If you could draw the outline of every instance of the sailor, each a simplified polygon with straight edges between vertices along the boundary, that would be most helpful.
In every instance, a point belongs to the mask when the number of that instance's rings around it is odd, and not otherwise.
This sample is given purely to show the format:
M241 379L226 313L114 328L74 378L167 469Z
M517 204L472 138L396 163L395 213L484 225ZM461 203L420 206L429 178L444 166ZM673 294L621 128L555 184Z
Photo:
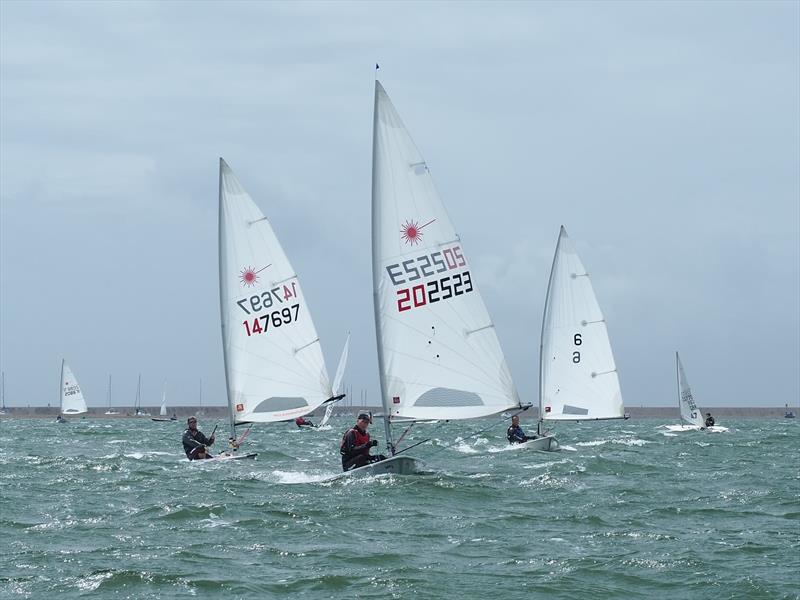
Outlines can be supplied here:
M295 419L295 424L296 424L298 428L302 429L304 427L314 427L314 425L311 421L306 419L302 416L300 416Z
M526 436L519 424L519 416L517 415L512 416L511 424L507 431L507 438L510 443L523 443L534 439L538 436Z
M212 456L207 450L207 446L213 445L215 438L213 432L210 438L207 438L202 432L197 429L197 418L191 415L187 420L187 429L184 431L182 439L184 450L189 460L197 460L211 458Z
M360 413L357 418L356 424L350 429L344 433L340 446L340 452L342 459L342 467L344 472L368 464L385 460L386 457L382 455L370 455L370 448L378 445L377 440L371 440L367 429L371 421L371 416L367 413Z
M715 420L713 416L712 416L710 412L706 412L705 424L705 428L709 428L715 425Z

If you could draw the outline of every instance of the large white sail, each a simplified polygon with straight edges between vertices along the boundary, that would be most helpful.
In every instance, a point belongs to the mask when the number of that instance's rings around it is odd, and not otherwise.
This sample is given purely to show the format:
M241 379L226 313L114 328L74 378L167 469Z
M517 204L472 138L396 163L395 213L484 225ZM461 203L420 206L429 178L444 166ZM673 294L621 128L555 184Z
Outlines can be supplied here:
M87 412L87 406L80 387L70 367L62 360L61 383L61 413L65 415L75 415Z
M688 423L703 428L705 427L705 422L700 409L695 402L678 353L676 351L676 360L678 384L679 403L681 418Z
M624 418L624 409L618 376L604 317L597 301L589 276L564 228L561 228L551 272L544 312L541 339L540 364L540 415L546 420L586 420Z
M383 406L390 416L417 419L459 419L485 416L519 405L519 399L490 317L478 291L476 277L460 239L435 188L429 170L381 84L376 80L373 152L372 241L373 281Z
M309 413L331 396L331 388L318 336L297 276L275 235L269 222L241 185L225 161L220 158L219 221L220 291L222 335L229 403L234 423L282 421Z

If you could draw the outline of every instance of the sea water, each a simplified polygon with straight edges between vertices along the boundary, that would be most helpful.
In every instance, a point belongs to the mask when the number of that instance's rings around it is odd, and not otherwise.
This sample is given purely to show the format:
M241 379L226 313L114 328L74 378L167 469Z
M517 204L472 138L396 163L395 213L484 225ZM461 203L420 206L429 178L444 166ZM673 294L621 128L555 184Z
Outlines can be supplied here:
M0 596L4 598L436 598L742 598L800 598L800 475L798 471L799 422L777 419L723 421L730 433L668 433L658 428L665 419L558 425L555 430L564 450L556 454L516 449L505 442L505 421L477 435L469 435L492 424L492 419L415 426L406 441L432 439L409 453L426 461L425 474L325 481L341 471L337 444L352 419L334 419L327 431L301 430L288 423L255 426L246 441L247 450L259 453L257 460L188 464L180 447L183 422L157 423L144 419L73 419L64 426L48 420L0 420ZM200 428L209 434L216 421L201 418ZM371 432L382 441L383 429L377 421Z

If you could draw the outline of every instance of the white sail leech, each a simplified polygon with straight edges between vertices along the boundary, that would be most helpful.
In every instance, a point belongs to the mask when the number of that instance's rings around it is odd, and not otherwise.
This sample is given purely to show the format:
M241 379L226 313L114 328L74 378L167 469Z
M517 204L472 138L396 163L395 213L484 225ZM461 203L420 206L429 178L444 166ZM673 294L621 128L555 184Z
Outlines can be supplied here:
M701 428L705 428L705 421L703 417L701 409L696 405L678 353L676 351L676 360L678 381L679 403L681 418L687 423Z

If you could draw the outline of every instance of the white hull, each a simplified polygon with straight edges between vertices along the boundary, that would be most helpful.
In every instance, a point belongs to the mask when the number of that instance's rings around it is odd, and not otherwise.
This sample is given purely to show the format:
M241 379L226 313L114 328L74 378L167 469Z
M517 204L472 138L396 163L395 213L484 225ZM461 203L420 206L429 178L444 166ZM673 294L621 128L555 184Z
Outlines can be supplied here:
M665 425L661 427L671 432L703 431L715 433L720 433L729 431L729 428L721 426L713 426L708 428L704 428L696 425L678 424L680 425Z
M205 459L190 461L187 458L187 462L198 463L204 464L209 463L224 461L240 460L251 459L255 459L258 453L248 453L246 454L235 454L231 455L227 454L222 454L209 459Z
M418 459L408 456L394 456L385 460L347 471L331 478L328 481L349 477L368 477L385 474L391 474L408 475L420 472L424 466L424 462Z
M555 452L561 450L560 445L554 436L545 436L519 444L514 444L521 449L529 449L547 452Z

